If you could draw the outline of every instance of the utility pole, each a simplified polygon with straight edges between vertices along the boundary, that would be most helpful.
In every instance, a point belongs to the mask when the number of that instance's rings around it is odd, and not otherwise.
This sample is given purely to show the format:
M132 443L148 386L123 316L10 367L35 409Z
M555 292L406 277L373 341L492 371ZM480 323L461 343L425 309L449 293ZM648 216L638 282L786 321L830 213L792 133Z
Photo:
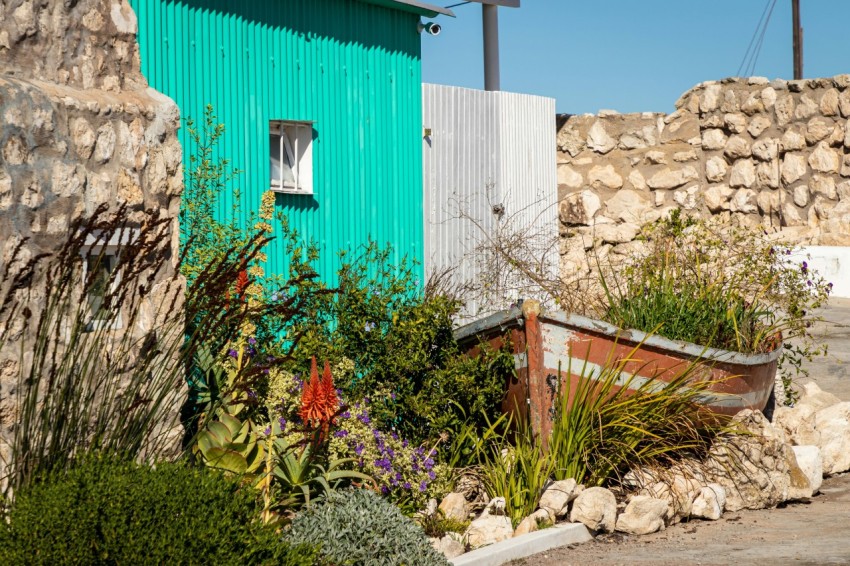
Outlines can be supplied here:
M803 30L801 26L800 15L800 4L799 0L792 0L792 14L793 36L793 67L794 79L798 80L803 78Z
M499 39L498 38L498 6L494 5L482 4L482 11L483 42L484 64L484 79L486 91L500 91L500 86Z

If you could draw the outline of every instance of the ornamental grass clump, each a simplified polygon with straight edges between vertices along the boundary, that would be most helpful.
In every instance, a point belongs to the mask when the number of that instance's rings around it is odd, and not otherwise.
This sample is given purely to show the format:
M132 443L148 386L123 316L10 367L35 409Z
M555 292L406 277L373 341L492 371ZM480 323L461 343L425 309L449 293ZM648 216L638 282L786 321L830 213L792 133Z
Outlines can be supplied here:
M668 219L645 227L635 254L620 265L600 266L604 296L600 317L620 327L656 333L667 338L695 343L702 346L746 353L765 353L785 344L779 364L785 380L787 396L792 394L790 384L792 373L805 374L801 361L826 352L826 346L815 342L808 329L821 318L815 311L826 303L833 285L810 269L804 260L801 265L789 260L795 248L775 241L764 230L724 224L721 220L684 218L675 210Z
M587 485L601 485L617 480L633 466L651 464L685 455L704 455L711 445L712 439L725 430L723 420L712 414L700 404L710 393L709 388L715 383L703 377L705 368L697 361L684 365L677 376L668 382L638 378L640 368L631 372L626 371L627 365L636 361L637 347L622 359L611 358L599 369L586 362L579 368L571 367L561 368L564 375L580 374L575 391L571 396L567 387L558 393L548 450L554 478L558 480L571 478Z

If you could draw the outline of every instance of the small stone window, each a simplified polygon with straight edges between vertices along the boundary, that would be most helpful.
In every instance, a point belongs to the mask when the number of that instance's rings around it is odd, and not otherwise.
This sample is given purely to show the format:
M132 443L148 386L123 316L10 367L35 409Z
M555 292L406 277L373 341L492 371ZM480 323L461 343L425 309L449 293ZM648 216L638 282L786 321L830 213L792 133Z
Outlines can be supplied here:
M283 121L271 121L269 126L270 166L271 190L278 192L293 194L313 194L313 166L312 162L313 128L312 122Z
M134 228L125 228L110 235L96 232L86 235L85 243L80 252L83 260L83 281L88 320L86 330L110 329L115 330L123 328L121 313L119 306L108 304L114 297L114 292L120 283L121 277L119 262L121 248L139 237L139 230Z

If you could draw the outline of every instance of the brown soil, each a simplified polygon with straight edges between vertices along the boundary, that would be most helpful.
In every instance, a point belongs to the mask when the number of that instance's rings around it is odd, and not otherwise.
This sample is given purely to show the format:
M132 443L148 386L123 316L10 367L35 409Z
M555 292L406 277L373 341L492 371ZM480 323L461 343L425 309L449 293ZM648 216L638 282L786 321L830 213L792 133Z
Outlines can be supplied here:
M713 522L695 521L674 525L661 532L643 536L601 535L591 542L557 549L514 562L514 566L563 565L657 565L661 566L751 564L778 566L787 564L804 565L850 564L850 473L825 479L819 495L806 502L796 502L774 509L725 513L720 520ZM843 400L850 400L850 299L834 299L823 313L827 322L816 327L814 334L829 344L829 355L808 365L812 378L823 389L835 394Z

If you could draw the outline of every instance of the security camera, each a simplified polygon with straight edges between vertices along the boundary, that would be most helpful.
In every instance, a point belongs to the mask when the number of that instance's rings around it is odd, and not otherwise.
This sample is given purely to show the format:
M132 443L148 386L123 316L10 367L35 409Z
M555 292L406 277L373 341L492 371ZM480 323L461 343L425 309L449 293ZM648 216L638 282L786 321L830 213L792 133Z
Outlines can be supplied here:
M425 32L433 36L436 36L440 34L442 28L439 24L432 22L425 22L427 23L420 22L418 25L418 29L419 33Z

